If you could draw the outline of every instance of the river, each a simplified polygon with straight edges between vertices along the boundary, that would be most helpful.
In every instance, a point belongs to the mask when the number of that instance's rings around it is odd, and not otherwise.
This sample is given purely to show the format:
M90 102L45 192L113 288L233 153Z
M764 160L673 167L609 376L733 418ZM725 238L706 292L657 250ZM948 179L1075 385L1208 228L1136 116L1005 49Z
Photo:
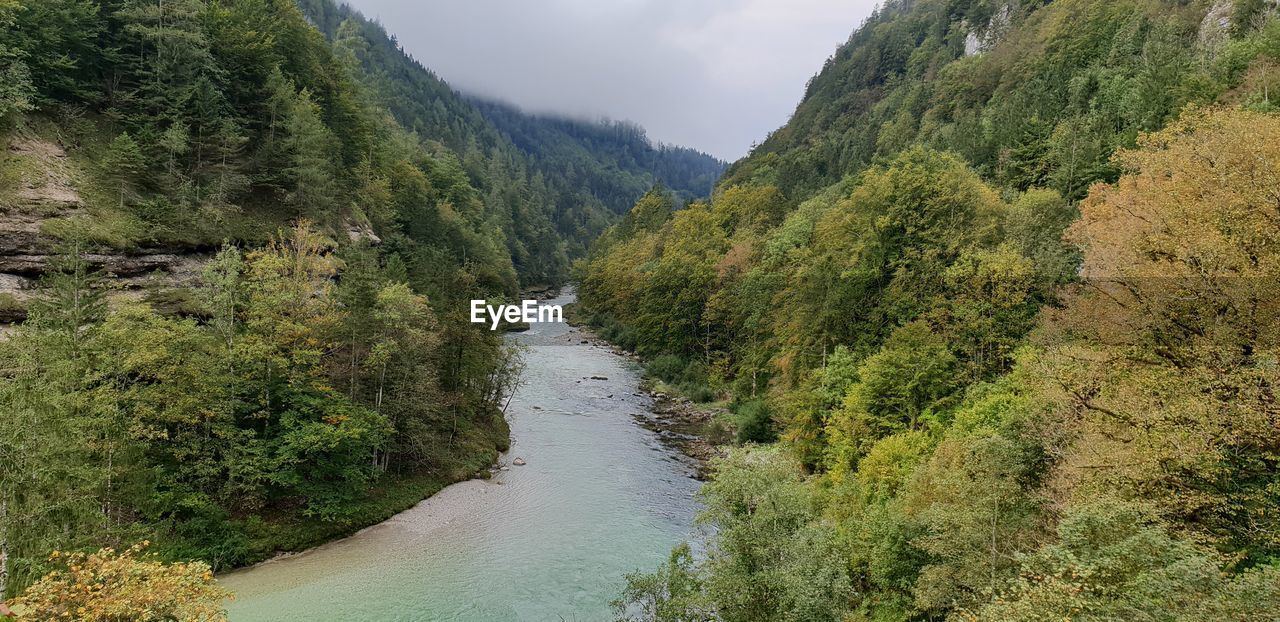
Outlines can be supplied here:
M609 601L619 595L626 572L657 567L675 544L692 537L698 483L688 462L634 422L631 415L651 407L650 399L640 393L638 366L606 348L582 343L586 336L565 324L536 324L528 331L507 337L526 345L524 380L508 407L513 443L502 463L522 457L528 464L497 473L493 479L456 483L401 514L349 537L297 555L277 559L220 577L221 584L237 594L229 609L231 622L326 620L598 621L610 619ZM548 302L562 305L573 301L572 293Z

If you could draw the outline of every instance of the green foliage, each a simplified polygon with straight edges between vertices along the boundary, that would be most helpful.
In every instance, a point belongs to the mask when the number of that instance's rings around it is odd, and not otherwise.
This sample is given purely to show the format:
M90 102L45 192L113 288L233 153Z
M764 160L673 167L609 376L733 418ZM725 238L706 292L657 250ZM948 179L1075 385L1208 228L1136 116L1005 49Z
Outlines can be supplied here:
M673 550L667 562L652 574L633 573L627 576L627 586L621 597L613 603L619 622L651 620L658 622L703 622L714 620L715 616L703 596L703 581L698 572L689 545L684 542Z
M1256 3L1238 2L1229 33L1203 3L1067 0L1053 3L890 2L865 23L815 77L791 121L729 170L711 201L657 217L648 203L603 236L580 267L581 300L654 362L653 372L674 376L680 359L706 360L731 404L780 426L778 445L733 453L706 490L706 520L717 526L706 561L667 567L627 596L639 604L676 576L682 577L680 606L641 619L936 620L1273 620L1277 515L1274 411L1268 400L1275 384L1275 219L1277 121L1269 98L1280 53L1280 24ZM1186 106L1221 99L1239 109Z
M690 192L705 193L722 164L699 154L652 146L635 127L525 120L566 137L553 153L525 154L478 109L400 51L379 27L327 1L306 3L307 15L292 1L125 0L0 1L0 122L23 121L25 137L61 143L68 156L57 171L84 200L87 215L46 220L40 232L70 243L65 259L55 262L23 326L0 349L0 456L0 585L17 589L44 574L49 549L93 548L151 537L166 558L205 558L215 569L241 564L348 533L406 507L450 481L472 475L506 445L506 425L495 407L519 373L519 354L465 321L465 299L513 296L522 282L560 283L567 273L567 257L609 222L605 201L619 209L666 176ZM112 281L95 276L86 256L107 246L202 250L221 244L196 289L150 289L141 303L104 304ZM585 175L554 174L565 161L613 150L591 142L607 136L625 173L598 166ZM4 170L5 200L37 163L23 161ZM687 164L700 171L684 177L671 169Z
M4 76L0 83L0 121L7 121L15 114L27 111L32 107L31 100L34 90L28 65L24 62L22 50L7 45L0 45L0 76ZM14 33L17 14L22 7L14 0L7 0L0 4L0 34L4 35L4 41L10 41Z
M770 183L792 196L803 197L862 169L875 160L920 143L961 154L981 173L1017 190L1046 185L1073 199L1081 198L1093 180L1114 180L1118 172L1107 160L1112 150L1131 144L1139 131L1155 130L1177 113L1185 103L1209 101L1225 88L1210 65L1199 63L1192 53L1206 7L1136 0L1104 3L1087 1L995 4L981 0L887 3L842 46L811 81L788 126L774 133L728 172L726 183ZM970 35L994 39L990 50L967 56L964 42Z
M1256 569L1231 580L1224 579L1213 557L1185 542L1174 538L1166 527L1139 506L1103 498L1077 507L1058 524L1057 541L1032 554L1023 564L1023 574L996 600L978 610L974 620L1007 621L1056 619L1091 620L1138 618L1185 621L1251 619L1260 612L1273 611L1277 601L1273 568ZM1261 589L1245 603L1240 600L1240 589L1251 584Z
M833 534L821 525L811 523L815 507L810 489L800 486L800 466L776 449L737 450L717 466L715 478L704 486L702 493L708 507L700 520L716 524L720 532L714 548L707 553L705 588L721 620L838 620L852 596L847 577L832 546Z
M131 192L135 190L138 177L145 169L145 159L137 143L128 133L124 132L114 138L106 148L101 160L101 174L103 181L113 188L118 195L120 207L123 207Z
M737 442L742 443L768 443L776 440L777 436L774 426L772 413L767 403L762 400L756 399L737 405L734 410L735 419L737 426Z
M555 284L567 277L569 258L585 254L586 247L609 223L656 183L666 184L682 197L706 196L725 164L693 150L651 144L640 128L626 123L590 122L527 114L505 104L465 98L401 50L398 42L379 25L346 6L326 0L307 0L299 3L310 20L332 41L345 65L370 94L376 94L399 124L431 142L431 149L442 145L457 156L462 183L475 186L474 199L489 225L503 232L503 243L524 283Z
M444 479L469 476L493 458L507 431L496 408L518 371L495 337L465 331L472 344L458 343L460 326L441 325L427 301L406 284L389 280L377 255L365 248L349 251L346 276L334 287L338 259L325 239L303 225L246 254L225 246L206 268L200 315L209 321L161 316L145 305L121 305L109 311L103 303L103 283L73 245L48 279L29 319L4 346L3 358L13 371L0 384L0 399L12 416L3 418L6 456L16 456L0 481L6 515L0 540L8 552L5 568L9 587L22 587L44 572L43 556L51 548L76 548L149 534L166 555L203 558L217 568L258 560L281 547L314 545L319 534L338 535L412 504L396 495L391 509L380 509L379 490L396 488L397 479L431 471L437 489ZM474 349L467 366L450 369L440 357L441 347ZM304 531L285 539L271 527L279 523Z
M858 439L868 442L902 430L917 430L929 423L937 424L935 412L945 408L943 401L954 389L955 357L947 350L945 341L935 335L923 323L911 323L895 331L876 354L866 358L857 369L858 381L848 388L842 409L833 416L837 430L828 431L834 451L841 452L839 438Z
M290 179L290 188L287 200L302 214L323 214L331 210L335 192L334 176L328 156L336 146L336 141L321 121L319 107L312 101L311 94L304 88L286 108L284 127L287 133L287 139L283 141L283 149L289 156L289 165L284 171Z

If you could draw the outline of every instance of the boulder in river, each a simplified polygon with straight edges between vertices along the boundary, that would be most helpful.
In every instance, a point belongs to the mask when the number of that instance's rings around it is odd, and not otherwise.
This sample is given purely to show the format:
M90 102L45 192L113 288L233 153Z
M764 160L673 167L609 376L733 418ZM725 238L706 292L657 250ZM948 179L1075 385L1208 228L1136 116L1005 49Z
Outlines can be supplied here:
M527 463L526 462L523 458L517 457L511 463L517 466L523 466Z

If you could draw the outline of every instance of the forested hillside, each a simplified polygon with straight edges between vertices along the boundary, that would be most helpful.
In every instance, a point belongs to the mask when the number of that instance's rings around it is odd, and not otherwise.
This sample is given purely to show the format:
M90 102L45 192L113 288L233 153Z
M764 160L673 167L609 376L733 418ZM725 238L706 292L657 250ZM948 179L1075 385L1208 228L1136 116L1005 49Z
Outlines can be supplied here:
M511 106L463 96L401 50L395 38L351 8L328 0L299 0L307 15L333 42L339 53L361 68L362 80L403 126L460 154L463 166L489 204L508 207L512 214L503 221L514 261L528 282L562 282L569 266L559 249L562 245L570 258L583 255L587 244L656 183L685 198L707 196L726 164L690 149L651 145L641 128L631 125L552 118L527 114Z
M564 177L568 187L585 188L614 214L624 214L638 198L656 185L661 185L681 201L709 197L714 184L727 167L724 163L695 150L671 145L654 145L647 137L644 129L633 123L603 120L593 122L545 114L529 114L511 105L473 97L472 103L523 152L529 155L546 177Z
M648 357L651 372L694 398L727 402L740 441L705 488L706 520L717 527L704 557L679 548L657 573L634 575L619 608L621 617L651 620L1270 620L1280 606L1280 519L1276 309L1280 120L1271 101L1280 60L1280 20L1267 2L921 0L887 3L840 48L812 81L792 120L727 172L710 201L679 206L663 195L649 194L599 240L577 270L584 309L607 337Z
M516 362L499 337L467 324L467 299L513 297L522 283L557 283L567 269L566 237L603 226L608 216L566 197L560 204L528 190L539 181L505 138L489 128L490 150L473 153L467 128L489 126L469 104L449 92L457 106L413 124L362 64L360 39L349 36L332 45L289 0L7 0L0 3L0 221L0 308L6 321L23 320L0 344L0 595L11 595L56 566L50 552L126 545L146 539L161 558L206 560L215 570L302 548L383 519L448 483L487 467L508 441L499 398L510 389ZM571 207L595 219L580 232L555 226Z

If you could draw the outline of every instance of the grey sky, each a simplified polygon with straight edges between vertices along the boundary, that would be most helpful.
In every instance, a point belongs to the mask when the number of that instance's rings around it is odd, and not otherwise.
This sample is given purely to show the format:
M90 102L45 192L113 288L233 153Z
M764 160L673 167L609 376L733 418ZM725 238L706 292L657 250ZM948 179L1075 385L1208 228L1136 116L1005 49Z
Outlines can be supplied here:
M605 116L639 122L655 140L693 147L731 161L785 122L802 95L805 82L876 6L871 0L346 0L367 16L378 20L397 37L406 50L456 88L509 101L531 111L552 111L588 117Z

